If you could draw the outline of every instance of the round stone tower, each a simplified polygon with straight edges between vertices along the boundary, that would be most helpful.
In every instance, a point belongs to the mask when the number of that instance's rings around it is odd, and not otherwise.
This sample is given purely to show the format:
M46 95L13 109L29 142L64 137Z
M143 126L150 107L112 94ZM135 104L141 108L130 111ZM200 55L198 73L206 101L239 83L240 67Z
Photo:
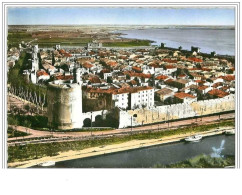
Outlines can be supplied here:
M64 83L60 84L60 83L51 82L48 86L47 91L47 100L48 106L47 110L48 118L48 124L51 128L65 130L69 129L82 128L83 124L82 115L82 89L80 84L74 83Z

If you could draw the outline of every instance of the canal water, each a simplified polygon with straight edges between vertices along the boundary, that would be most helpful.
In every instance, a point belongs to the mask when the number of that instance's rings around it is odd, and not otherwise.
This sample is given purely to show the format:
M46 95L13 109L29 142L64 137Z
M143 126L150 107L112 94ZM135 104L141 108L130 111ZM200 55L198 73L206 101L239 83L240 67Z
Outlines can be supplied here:
M212 147L219 148L223 139L225 141L224 148L221 154L227 156L225 155L234 156L235 154L235 135L216 135L218 136L205 137L199 142L190 143L182 142L178 142L170 144L160 145L144 148L131 150L115 153L86 158L57 162L54 168L147 168L152 167L157 164L161 164L165 165L185 160L196 156L202 154L206 154L208 155L212 153Z

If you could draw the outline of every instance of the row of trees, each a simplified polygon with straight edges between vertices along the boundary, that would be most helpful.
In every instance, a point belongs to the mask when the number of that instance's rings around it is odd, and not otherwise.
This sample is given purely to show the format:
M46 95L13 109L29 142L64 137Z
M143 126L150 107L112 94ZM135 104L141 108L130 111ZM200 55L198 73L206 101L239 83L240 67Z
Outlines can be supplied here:
M24 87L22 86L14 86L10 85L8 88L8 91L12 94L17 96L34 104L42 110L43 110L46 103L46 93L41 93L40 90L36 90L24 89Z
M23 74L23 70L29 67L29 60L31 57L30 53L22 52L20 58L14 67L9 69L8 76L8 91L14 95L33 103L43 110L44 106L46 106L47 102L46 99L46 95L47 91L46 86L36 85L29 83L27 77L25 79Z

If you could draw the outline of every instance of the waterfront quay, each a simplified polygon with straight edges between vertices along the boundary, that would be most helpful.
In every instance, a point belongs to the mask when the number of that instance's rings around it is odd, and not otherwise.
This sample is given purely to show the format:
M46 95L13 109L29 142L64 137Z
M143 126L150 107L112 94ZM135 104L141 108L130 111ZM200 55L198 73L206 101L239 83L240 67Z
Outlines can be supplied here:
M197 134L195 133L189 133L191 134L184 133L186 134L182 134L176 135L163 137L162 139L154 139L138 140L134 140L118 144L108 145L96 147L92 147L77 151L72 150L67 152L61 152L56 156L49 156L27 161L16 162L10 163L8 165L11 169L11 167L20 168L26 168L30 167L35 166L40 163L48 161L53 161L57 162L69 160L74 159L78 159L95 156L114 153L124 151L138 149L158 145L172 143L183 141L187 136L191 136ZM222 134L226 131L224 130L230 130L235 128L233 127L220 127L222 128L217 128L204 132L199 133L204 137L218 135Z

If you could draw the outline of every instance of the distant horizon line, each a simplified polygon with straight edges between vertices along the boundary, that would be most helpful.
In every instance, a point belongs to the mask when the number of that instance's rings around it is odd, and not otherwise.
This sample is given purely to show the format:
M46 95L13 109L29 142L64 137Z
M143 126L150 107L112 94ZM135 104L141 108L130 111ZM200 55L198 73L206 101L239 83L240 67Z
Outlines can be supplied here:
M165 25L161 24L8 24L8 26L90 26L94 25L113 26L145 26L143 25L148 26L228 26L235 27L235 25L215 25L207 24L209 25L204 24L200 25L191 25L175 24L163 24Z

